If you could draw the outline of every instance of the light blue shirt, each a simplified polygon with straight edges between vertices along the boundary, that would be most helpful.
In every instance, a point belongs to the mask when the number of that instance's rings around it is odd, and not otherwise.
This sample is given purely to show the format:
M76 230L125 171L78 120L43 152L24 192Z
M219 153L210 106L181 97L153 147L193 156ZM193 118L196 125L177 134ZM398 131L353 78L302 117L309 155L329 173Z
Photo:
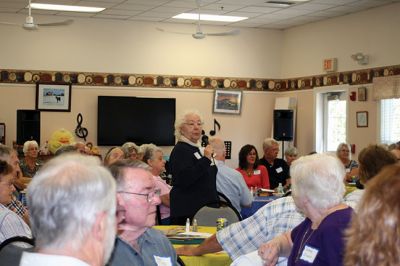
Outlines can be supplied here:
M234 207L240 212L241 210L241 206L247 206L251 205L253 198L244 180L242 175L237 171L225 165L224 161L215 160L216 165L218 169L216 179L217 191L225 195L231 202Z

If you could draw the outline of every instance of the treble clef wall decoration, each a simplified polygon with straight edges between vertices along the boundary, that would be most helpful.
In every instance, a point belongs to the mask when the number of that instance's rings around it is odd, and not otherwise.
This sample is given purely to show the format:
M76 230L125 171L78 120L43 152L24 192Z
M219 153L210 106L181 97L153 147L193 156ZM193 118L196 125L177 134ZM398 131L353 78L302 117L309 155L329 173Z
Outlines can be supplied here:
M86 138L88 135L88 130L86 128L82 127L83 117L81 113L80 112L77 116L77 123L78 123L76 128L75 131L76 136L80 138L83 138L86 143Z

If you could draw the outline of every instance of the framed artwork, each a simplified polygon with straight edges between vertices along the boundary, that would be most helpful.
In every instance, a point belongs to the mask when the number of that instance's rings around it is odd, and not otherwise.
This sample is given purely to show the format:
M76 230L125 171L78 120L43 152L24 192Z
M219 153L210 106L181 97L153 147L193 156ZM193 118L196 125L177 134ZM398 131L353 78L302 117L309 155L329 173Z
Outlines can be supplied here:
M356 119L357 127L368 127L368 112L366 111L358 111L360 112L356 112Z
M42 111L51 111L66 112L70 112L71 106L71 84L65 83L36 83L36 109Z
M240 91L222 90L215 90L214 96L213 107L213 112L216 113L236 114L240 114L241 112L242 98L242 92Z
M5 123L0 123L0 144L4 144L5 146L5 144L6 128Z
M367 101L367 88L365 87L362 87L358 88L358 101Z

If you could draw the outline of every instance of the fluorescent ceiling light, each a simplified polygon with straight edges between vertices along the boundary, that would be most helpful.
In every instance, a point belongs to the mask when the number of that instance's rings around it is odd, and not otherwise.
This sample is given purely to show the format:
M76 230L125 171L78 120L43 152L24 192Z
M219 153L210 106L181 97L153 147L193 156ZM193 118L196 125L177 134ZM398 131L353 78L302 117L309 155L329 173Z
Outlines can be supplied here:
M212 21L231 22L235 22L243 20L248 19L248 17L228 16L218 15L204 14L200 14L200 20L205 21ZM199 19L199 14L197 13L182 13L180 14L175 16L172 18L178 19L197 20Z
M35 3L31 3L31 8L34 9L53 10L60 11L64 11L83 12L93 12L93 13L102 11L106 8L94 7L77 6L67 5L59 5L51 4Z

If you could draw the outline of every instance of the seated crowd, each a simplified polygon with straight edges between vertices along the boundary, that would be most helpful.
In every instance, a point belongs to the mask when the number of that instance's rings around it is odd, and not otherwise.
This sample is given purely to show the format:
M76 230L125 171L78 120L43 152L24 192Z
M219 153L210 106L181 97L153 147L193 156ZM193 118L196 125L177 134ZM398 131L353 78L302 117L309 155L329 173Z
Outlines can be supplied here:
M236 265L400 265L400 223L398 194L400 189L399 145L369 145L359 153L358 162L350 157L350 146L344 142L339 145L335 154L316 154L299 157L296 147L289 147L285 153L286 160L278 158L279 143L270 137L263 141L263 155L260 159L255 145L247 144L240 149L238 169L233 169L225 164L226 147L223 140L212 136L204 147L200 147L203 119L197 111L187 111L176 119L175 132L178 141L171 153L167 167L162 149L153 144L137 145L131 142L109 149L101 163L99 157L89 156L85 144L61 146L48 162L42 162L38 155L39 147L37 141L27 141L23 147L23 158L19 159L16 151L0 144L0 261L10 265L179 265L179 256L196 256L225 250ZM167 225L184 225L187 219L192 221L197 211L204 206L218 207L221 193L230 206L238 212L253 205L252 188L277 189L280 184L292 194L275 199L262 207L247 219L229 225L196 246L188 245L175 249L164 234L152 227L156 224ZM34 248L22 242L15 245L1 245L18 236L34 239ZM166 174L172 175L172 181L167 183Z

